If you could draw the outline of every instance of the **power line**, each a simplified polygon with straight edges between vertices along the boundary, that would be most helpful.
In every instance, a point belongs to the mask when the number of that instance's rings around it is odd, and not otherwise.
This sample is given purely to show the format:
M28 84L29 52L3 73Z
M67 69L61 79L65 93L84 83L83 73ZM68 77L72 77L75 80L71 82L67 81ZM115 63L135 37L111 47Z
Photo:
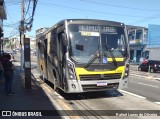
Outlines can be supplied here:
M31 11L31 15L28 16L30 17L26 19L25 22L26 25L30 25L30 27L32 27L34 14L35 14L35 11L38 0L25 0L26 4L27 4L26 7L26 9L25 16L26 18L29 13L29 11ZM16 31L19 32L19 28L18 27L20 23L18 19L18 22L13 23L13 16L12 19L10 15L11 9L9 13L7 10L9 9L5 10L7 11L8 19L9 19L11 23L4 23L4 27L9 27L14 29L11 31L11 35L10 36L12 35L13 37L12 33L14 30L18 30ZM4 2L8 5L7 6L10 4L11 5L12 4L13 5L17 4L15 5L18 5L22 3L18 0L19 1L12 0L10 1ZM15 26L18 28L13 28ZM30 9L32 8L32 10ZM32 7L31 6L32 4Z
M96 4L108 6L117 7L121 8L130 9L140 10L153 12L154 11L160 11L160 10L146 9L139 8L133 7L121 6L117 5L109 4L98 2L87 0L80 0L82 1L94 4Z
M8 6L11 5L13 6L14 5L20 5L22 3L19 1L7 1L5 2Z
M160 13L149 17L143 18L143 19L132 22L131 24L138 24L142 22L145 22L150 20L155 19L160 17Z
M4 23L4 25L2 26L7 27L13 27L20 24L18 23L20 22L17 22L12 24Z
M10 12L11 14L11 10L9 13L8 9L6 10L9 21L10 19L11 24L15 23L11 20L13 20L13 15L15 17L12 12L12 16L11 18Z
M4 2L6 3L22 3L18 0L8 0L6 1Z
M28 6L25 14L26 16L27 14L28 13L31 1L32 0L29 0Z
M127 17L125 16L130 17L145 17L143 16L129 15L123 14L119 14L107 12L99 11L95 10L97 11L93 10L83 9L79 8L66 6L57 4L50 3L46 3L45 1L45 5L46 4L53 7L53 6L57 7L61 7L62 8L75 10L79 11L83 11L88 12L102 14L107 14L119 16L124 16ZM43 5L44 5L44 4L43 3Z
M32 15L26 20L25 21L26 27L30 27L31 28L33 23L34 17L35 12L38 0L33 0L33 4ZM29 0L28 8L27 9L26 14L27 12L28 13L30 5L31 0ZM27 14L24 15L26 16ZM28 22L27 23L27 21L28 21Z

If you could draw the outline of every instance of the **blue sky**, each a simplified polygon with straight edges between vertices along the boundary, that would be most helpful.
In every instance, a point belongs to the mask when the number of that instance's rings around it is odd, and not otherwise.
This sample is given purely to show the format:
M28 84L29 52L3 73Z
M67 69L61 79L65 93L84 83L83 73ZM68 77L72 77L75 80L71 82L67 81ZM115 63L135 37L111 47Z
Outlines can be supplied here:
M59 21L63 19L74 18L95 19L109 20L113 21L117 21L125 23L127 25L134 25L139 26L148 27L148 24L156 24L160 25L160 0L38 0L38 2L35 13L34 18L32 30L30 32L26 32L27 35L35 36L35 30L42 27L50 27ZM8 37L16 35L19 35L18 27L21 19L21 0L5 0L7 15L7 20L4 20L4 37ZM31 15L32 7L30 7L30 9L27 15L26 14L26 19ZM30 0L25 0L26 5L26 9L27 9L28 1Z

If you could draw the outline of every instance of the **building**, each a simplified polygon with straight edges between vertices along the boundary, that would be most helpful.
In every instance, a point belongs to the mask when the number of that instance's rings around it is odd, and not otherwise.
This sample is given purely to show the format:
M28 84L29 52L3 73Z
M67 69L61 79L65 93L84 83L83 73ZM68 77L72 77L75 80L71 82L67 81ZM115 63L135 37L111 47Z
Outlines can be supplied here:
M20 43L20 36L19 35L17 36L12 37L8 39L5 39L4 42L4 47L9 48L10 48L10 50L16 49L20 49L21 48ZM31 36L25 36L26 38L30 38L30 47L31 49L35 49L36 47L36 41L35 37Z
M160 60L160 52L159 54L160 50L160 25L150 24L148 26L148 40L146 49L145 49L148 55L147 59L148 58L149 59L156 60Z
M148 27L148 37L147 48L160 48L160 25L149 24Z
M6 13L5 4L4 0L0 0L0 53L3 49L3 20L6 20L7 18Z
M130 49L130 59L132 63L139 63L140 61L140 59L144 58L146 54L145 50L147 45L148 29L146 27L134 26L127 25L128 37Z
M44 28L40 28L36 30L36 37L40 35L45 32L45 31L49 29L48 27L42 27Z

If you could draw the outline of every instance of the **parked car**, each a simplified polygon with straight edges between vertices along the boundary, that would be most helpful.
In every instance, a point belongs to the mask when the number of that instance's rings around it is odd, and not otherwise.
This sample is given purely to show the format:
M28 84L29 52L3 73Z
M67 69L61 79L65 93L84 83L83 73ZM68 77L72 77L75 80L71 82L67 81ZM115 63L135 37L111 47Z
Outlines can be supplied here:
M153 72L160 71L160 61L156 60L146 60L144 61L139 65L138 70L141 71L146 71Z

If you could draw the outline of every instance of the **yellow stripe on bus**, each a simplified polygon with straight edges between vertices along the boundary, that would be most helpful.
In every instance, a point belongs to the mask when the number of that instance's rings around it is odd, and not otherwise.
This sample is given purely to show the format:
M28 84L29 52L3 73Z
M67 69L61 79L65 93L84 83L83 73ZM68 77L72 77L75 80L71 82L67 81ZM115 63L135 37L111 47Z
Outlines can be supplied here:
M124 58L115 58L116 61L124 61ZM113 61L113 58L107 58L107 61Z
M76 70L76 75L79 81L80 79L79 75L88 75L101 74L109 74L122 73L122 77L124 74L124 66L121 66L119 67L115 70L108 71L104 70L106 71L88 71L84 68L80 68L76 67L75 72Z

